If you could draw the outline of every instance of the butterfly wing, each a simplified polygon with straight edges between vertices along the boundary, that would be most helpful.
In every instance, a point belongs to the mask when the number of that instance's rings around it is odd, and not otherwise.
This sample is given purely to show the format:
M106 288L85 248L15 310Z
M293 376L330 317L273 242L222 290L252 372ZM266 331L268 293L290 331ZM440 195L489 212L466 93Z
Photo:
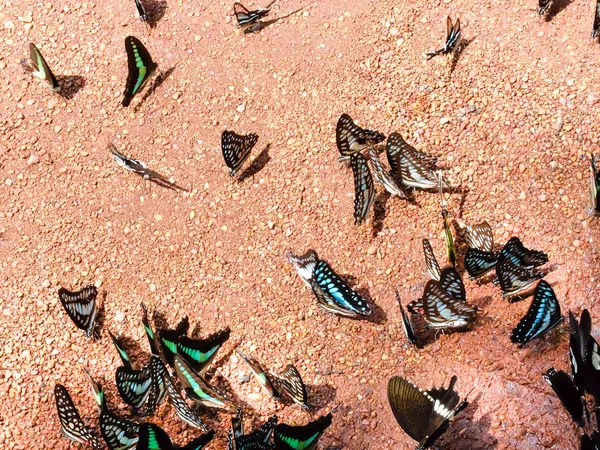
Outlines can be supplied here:
M238 23L238 28L248 24L255 23L258 18L250 11L240 3L236 2L233 7L235 16Z
M161 359L157 356L153 355L150 360L149 367L150 371L151 385L146 403L145 412L146 415L153 414L158 406L162 403L167 393L167 389L164 380L164 376L167 372Z
M464 328L471 324L475 319L477 309L465 301L459 301L455 299L445 290L441 287L440 283L434 280L430 280L426 285L422 299L423 305L423 310L428 328L440 329L449 328Z
M409 340L413 344L417 344L417 338L411 321L404 309L402 305L398 291L395 291L396 297L401 311L403 326L405 334Z
M442 207L442 215L444 227L444 231L445 241L446 247L447 257L449 261L452 265L452 267L456 267L456 249L455 247L452 233L448 219L448 213L446 209Z
M446 267L441 273L439 282L441 287L452 296L453 299L464 302L466 299L466 293L463 281L458 273L454 268L450 267Z
M594 39L600 36L600 0L597 0L596 2L593 27L592 36L593 40Z
M312 450L316 449L319 438L323 433L332 423L332 414L330 413L326 416L322 416L318 419L303 426L293 426L286 424L280 424L275 427L274 434L275 447L279 450Z
M297 369L290 363L280 374L276 375L277 383L280 387L294 402L298 404L304 409L309 409L307 392L303 381Z
M410 145L404 145L399 155L397 164L399 167L399 174L403 182L406 186L428 190L437 189L439 185L438 180L433 171L426 164L421 152L416 152ZM392 142L398 138L396 137L392 138L395 135L391 135Z
M89 445L96 449L102 449L100 443L90 427L86 426L79 414L73 402L67 389L62 384L56 384L54 392L55 392L56 407L61 425L61 431L67 438L76 442Z
M399 133L392 133L388 138L386 146L386 153L388 161L392 169L392 174L398 175L402 175L402 168L405 163L403 161L403 155L408 153L426 169L430 169L436 165L437 158L424 152L418 150L407 143Z
M152 383L151 375L149 370L145 368L141 370L136 370L122 366L117 368L115 378L117 389L122 399L129 405L136 409L141 408L146 401L150 392L150 388Z
M590 155L591 165L591 181L590 192L591 214L594 214L596 216L600 216L600 174L597 165L597 161L595 155ZM598 8L600 8L600 0L599 0ZM600 23L599 26L600 29Z
M582 427L584 426L584 407L576 386L570 376L562 370L557 371L552 367L542 374L543 378L548 382L558 397L565 408L569 413L574 421Z
M465 239L468 247L470 248L477 249L484 252L491 252L493 249L493 232L491 226L487 222L483 222L472 226L467 225L465 235Z
M142 90L144 86L156 68L158 66L153 61L146 47L136 38L132 36L125 37L125 46L128 59L128 75L122 101L122 106L127 107L135 95Z
M140 425L139 432L139 439L136 450L173 450L174 448L169 437L165 431L157 425L150 423L144 423Z
M511 259L503 257L501 254L496 265L496 273L502 292L502 296L505 298L512 296L525 291L531 287L535 282L543 277L543 275L535 272L513 263Z
M348 157L360 152L364 147L373 145L383 141L386 137L377 131L367 130L362 128L355 124L351 117L347 114L342 114L339 119L336 128L336 144L340 154L344 157Z
M123 344L119 336L114 336L109 330L108 333L110 338L118 352L120 357L123 364L126 368L131 369L132 365L129 357L127 353L124 348Z
M373 147L369 147L369 153L372 167L375 175L375 179L381 184L383 185L387 192L391 194L399 197L403 199L408 199L408 198L404 191L400 188L396 182L384 168L382 163L379 157Z
M211 362L219 349L229 338L231 330L227 328L210 336L206 339L193 339L186 336L180 336L177 341L177 353L185 359L193 370L200 374L204 373L208 368Z
M29 43L30 54L29 59L21 60L21 64L25 70L31 72L33 76L42 81L55 91L59 91L60 87L55 77L41 53L33 43Z
M423 248L425 260L426 265L429 276L433 279L438 281L440 280L441 270L434 253L430 243L427 239L423 239Z
M544 15L550 6L553 0L539 0L538 14L541 16L542 15Z
M286 256L291 265L295 268L298 274L302 280L308 287L312 289L311 281L312 281L315 268L318 261L318 257L314 250L309 250L306 254L297 256L291 251L286 254Z
M541 266L548 262L548 256L546 253L539 251L527 249L522 243L518 237L512 237L505 245L500 253L502 257L509 259L513 263L528 269Z
M538 284L535 291L533 300L528 311L513 331L511 337L512 343L519 343L521 347L529 341L546 333L560 323L563 319L560 309L560 305L552 288L545 280L541 280Z
M367 160L359 153L352 155L350 160L354 178L355 193L354 210L355 225L359 225L363 223L368 216L370 208L375 198L375 190L372 176L368 166Z
M236 353L242 358L251 369L254 374L260 383L269 394L271 396L279 399L280 395L275 388L258 362L242 353L239 349L236 349Z
M166 371L164 372L163 378L170 400L178 417L191 426L202 429L204 431L208 431L207 427L200 416L193 410L190 407L182 396L179 390L176 386L174 382Z
M239 135L232 131L225 130L222 134L221 143L223 156L227 166L231 169L230 176L234 176L249 157L252 149L258 140L258 135L251 133L247 135Z
M92 337L95 341L100 335L94 330L95 326L95 320L97 312L96 305L97 290L95 286L91 285L85 287L79 291L71 292L64 288L60 288L58 292L59 298L63 307L76 326L84 331L86 337Z
M444 48L444 53L450 53L455 47L460 38L461 33L460 20L458 17L454 25L452 25L452 22L449 16L447 18L447 37L446 42Z
M464 265L471 279L476 279L486 274L496 266L498 259L498 253L494 252L486 252L473 248L469 248L465 254Z

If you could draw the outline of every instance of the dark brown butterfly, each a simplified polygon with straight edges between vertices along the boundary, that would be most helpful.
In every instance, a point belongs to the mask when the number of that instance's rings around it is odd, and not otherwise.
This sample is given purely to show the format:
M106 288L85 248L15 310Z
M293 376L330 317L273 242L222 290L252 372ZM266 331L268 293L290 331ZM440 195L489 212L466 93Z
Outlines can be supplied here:
M544 15L549 9L553 1L554 0L539 0L539 6L537 11L540 16Z
M64 288L60 288L58 292L59 298L63 307L76 326L84 331L86 337L90 337L94 340L99 339L99 334L95 329L95 322L97 311L96 304L97 290L95 286L91 285L77 291L71 292Z
M275 375L278 387L289 396L294 402L298 404L304 409L310 409L306 388L302 379L298 371L294 365L290 364L285 367L283 372Z
M381 132L364 129L354 123L351 117L347 114L342 114L339 119L336 128L336 145L342 157L349 157L357 153L361 152L363 148L370 147L384 140L385 136Z
M400 176L404 186L428 190L437 189L439 186L439 181L432 169L433 165L435 164L436 158L423 152L418 150L406 143L399 133L392 133L388 138L386 146L387 157L392 169L392 174ZM443 184L444 189L448 186Z
M449 15L447 18L447 36L443 48L434 52L428 53L427 52L428 60L440 54L447 54L452 52L455 48L460 39L461 34L460 19L457 19L454 25Z
M368 166L367 161L359 152L351 156L350 160L354 178L355 193L354 210L355 225L361 225L368 217L370 209L375 197L375 190L372 176Z
M234 176L249 157L252 149L258 141L258 135L253 133L246 135L239 135L232 131L225 130L223 131L221 140L222 152L226 164L230 169L230 176Z
M259 31L263 25L258 21L262 18L268 15L273 6L277 0L273 0L267 7L255 10L249 10L240 3L236 2L233 7L235 16L237 21L237 27L249 32Z

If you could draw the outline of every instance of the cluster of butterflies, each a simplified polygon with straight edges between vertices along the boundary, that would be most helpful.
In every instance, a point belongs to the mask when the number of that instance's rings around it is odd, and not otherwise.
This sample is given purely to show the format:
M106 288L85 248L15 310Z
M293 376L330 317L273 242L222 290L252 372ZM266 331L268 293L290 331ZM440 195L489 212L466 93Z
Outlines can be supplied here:
M590 395L594 398L597 428L589 435L583 431L581 437L581 450L600 450L600 396L600 350L597 342L591 335L592 324L589 312L586 308L582 313L579 323L573 314L569 311L570 327L570 349L569 353L572 375L561 370L557 370L552 367L542 374L543 378L547 381L575 422L583 429L590 420L590 414L587 407L586 394Z
M600 0L596 0L594 15L594 20L591 34L593 39L597 38L600 34ZM553 4L554 0L539 0L538 9L537 11L540 16L543 16L549 13L551 5Z
M189 449L201 449L215 435L208 430L196 408L189 405L186 398L202 409L215 408L238 414L237 424L233 428L233 442L235 450L265 449L273 448L285 450L315 448L319 436L331 423L331 415L319 419L304 426L279 425L275 427L277 419L269 421L273 424L267 435L260 433L243 434L241 426L241 411L231 398L206 380L206 374L218 351L229 338L231 329L226 328L204 339L195 339L188 336L189 324L187 317L181 320L175 329L161 329L157 336L148 318L147 310L142 303L142 323L150 346L151 356L147 365L136 369L127 352L120 337L109 332L110 337L122 361L115 374L115 381L118 393L124 402L131 407L134 414L146 416L151 415L168 395L178 417L191 426L208 433L197 438L182 448ZM101 435L110 450L135 448L139 450L172 448L170 439L159 427L149 424L141 424L119 416L110 410L101 385L86 371L99 411L99 422ZM305 409L310 409L306 387L296 367L290 363L281 373L268 376L257 361L236 349L238 355L245 361L269 395L281 400L284 394ZM65 310L77 327L94 340L100 337L96 326L97 306L97 288L88 285L79 291L72 292L63 288L59 289L59 298ZM70 439L97 448L101 448L99 441L91 428L85 425L76 409L66 388L58 383L55 389L56 404L63 434ZM275 447L268 442L274 428Z

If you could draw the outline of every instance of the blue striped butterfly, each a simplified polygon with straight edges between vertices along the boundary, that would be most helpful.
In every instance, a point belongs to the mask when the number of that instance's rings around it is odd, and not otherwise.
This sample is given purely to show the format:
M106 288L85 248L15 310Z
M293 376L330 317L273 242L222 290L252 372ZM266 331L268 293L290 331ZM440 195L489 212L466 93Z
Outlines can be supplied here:
M132 36L125 37L125 45L128 61L128 75L125 89L123 95L122 106L127 107L135 95L141 91L157 67L157 65L153 60L145 46L136 38Z
M502 297L507 298L524 292L531 288L535 282L543 277L543 275L532 270L516 264L510 259L500 254L496 267L496 273L498 281L502 291Z
M91 385L94 397L100 413L100 418L99 420L101 433L105 442L110 450L126 450L134 447L138 441L139 424L128 420L118 416L111 411L107 405L104 392L101 386L93 380L90 374L86 370L85 372Z
M148 18L145 8L142 2L142 0L135 0L135 3L138 14L140 20L145 22L149 19Z
M384 186L385 190L391 194L397 196L402 199L409 199L406 194L390 174L384 167L377 153L373 147L369 147L369 154L372 168L375 175L375 180Z
M214 431L202 435L194 439L182 447L177 447L173 445L171 439L164 430L157 425L149 423L140 424L139 441L135 450L173 450L177 449L182 450L201 450L214 438Z
M351 156L350 160L354 178L355 193L354 208L354 213L355 225L360 225L366 220L375 197L375 190L372 176L367 163L367 159L358 153Z
M187 395L191 400L207 408L221 408L233 412L237 411L237 406L226 396L215 387L210 385L188 365L186 361L178 355L174 356L174 368L177 377L182 384Z
M291 252L287 252L287 257L292 266L296 269L300 277L304 282L313 292L317 298L319 307L329 312L340 315L349 317L368 316L371 314L371 309L365 300L355 291L350 288L333 270L325 261L319 259L317 255L313 250L309 250L306 254L298 256Z
M296 403L304 409L310 409L308 402L308 397L305 385L298 371L294 365L288 364L281 373L275 375L276 385Z
M537 337L541 336L562 322L564 318L561 314L560 305L552 288L545 280L541 280L536 287L533 300L528 311L513 331L511 337L512 343L519 343L521 347L528 342Z
M423 242L423 249L427 271L431 279L439 281L440 280L441 270L429 241L425 238L422 242Z
M232 131L225 130L222 134L221 143L223 157L227 166L230 170L230 176L234 176L249 157L252 149L256 144L258 140L258 135L253 133L245 135L240 135Z
M95 435L92 428L85 425L78 412L67 389L62 384L56 384L54 391L57 410L61 426L61 430L64 436L71 440L84 444L89 445L94 449L101 449L102 447L99 441Z
M236 352L245 362L251 369L255 376L263 387L271 397L277 398L281 397L279 393L275 388L262 368L258 362L252 358L248 357L238 349L236 347Z
M600 216L600 172L598 171L597 162L595 155L590 155L591 165L591 174L590 199L591 206L590 209L590 215ZM598 8L600 8L600 4L599 2ZM600 22L599 25L600 28Z
M592 37L594 39L600 36L600 0L596 1L593 26Z
M451 53L455 48L460 39L461 33L460 19L457 19L454 25L449 15L447 18L447 34L445 42L443 47L439 50L433 52L427 53L428 59L430 59L440 54L444 54L445 55Z
M419 443L415 450L421 450L431 447L434 443L447 429L451 420L469 404L465 400L461 401L458 393L453 389L457 379L456 375L452 377L448 388L435 389L425 392L411 382L399 376L393 376L388 383L388 399L393 413L399 425L411 438Z
M36 78L44 82L48 86L55 91L59 91L60 87L55 77L41 53L33 43L29 43L30 54L29 58L21 60L21 64L24 69L32 74Z
M537 11L540 16L544 15L549 9L553 1L554 0L539 0L538 9Z
M446 267L441 271L439 283L442 289L448 293L456 300L465 302L466 298L466 292L463 281L457 271L452 267Z
M475 279L483 276L496 267L498 260L499 252L493 252L483 251L476 248L468 248L465 254L464 263L465 268L471 279Z
M570 375L561 370L557 371L552 367L542 374L543 378L545 379L554 391L565 408L569 413L574 421L580 426L583 427L585 423L584 418L584 401L580 397L577 389Z
M518 237L512 237L505 245L501 251L500 256L509 260L513 263L527 269L531 269L543 265L548 262L548 256L546 253L539 251L527 249L522 243Z
M400 176L403 185L414 188L429 190L438 188L439 184L438 179L432 169L435 163L436 158L418 150L406 143L399 133L392 133L388 138L386 146L387 157L391 167L393 174ZM448 187L445 183L442 187L446 188Z
M94 285L89 285L78 291L72 292L64 288L59 288L58 295L61 303L65 310L76 326L84 331L86 337L90 337L94 340L99 339L99 334L95 328L95 321L97 313L96 303L97 293L97 289Z
M238 2L234 3L233 8L237 23L237 28L239 28L249 32L259 31L261 27L260 19L268 15L277 0L273 0L267 7L255 10L249 10L240 3Z
M383 141L386 137L382 133L362 128L355 124L351 117L347 114L342 114L339 119L336 128L336 144L339 151L343 158L351 156L360 152L367 147L371 147Z
M411 321L408 315L405 311L402 305L399 293L396 289L395 293L397 301L399 305L401 311L403 327L405 334L409 341L413 344L417 344L418 340L413 326Z
M303 426L294 426L286 424L280 424L275 427L274 434L275 450L313 450L317 448L317 444L320 437L331 424L333 415L330 412L328 415L319 417L318 419Z
M278 420L277 416L272 416L260 427L252 432L244 435L244 429L242 419L242 410L240 409L237 414L232 420L232 428L229 434L230 448L232 450L235 443L235 450L268 450L273 448L269 441Z

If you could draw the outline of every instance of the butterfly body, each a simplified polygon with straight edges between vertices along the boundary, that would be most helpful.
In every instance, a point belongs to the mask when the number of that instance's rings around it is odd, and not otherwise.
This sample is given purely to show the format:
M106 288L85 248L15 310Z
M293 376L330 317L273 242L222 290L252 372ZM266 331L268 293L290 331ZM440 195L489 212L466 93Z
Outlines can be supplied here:
M97 289L94 285L89 285L78 291L71 292L64 288L59 288L58 295L63 307L76 326L84 331L86 337L90 337L94 340L99 339L99 334L95 329L95 321L97 313L96 303Z
M230 176L234 176L249 157L252 149L258 141L258 135L253 133L245 135L240 135L232 131L225 130L222 134L221 141L222 153L227 166L230 168Z
M128 59L128 75L122 101L122 106L127 107L135 95L141 91L155 70L157 65L152 59L146 47L136 38L132 36L125 37L125 46Z
M445 55L451 53L455 48L460 39L461 33L460 19L457 19L454 25L449 15L447 18L447 34L445 43L442 49L436 51L431 53L427 53L428 59L430 59L440 54L444 54Z
M41 53L33 43L29 43L30 54L29 58L21 61L21 64L24 69L29 72L36 78L44 82L48 86L55 91L59 91L60 87L55 77Z
M371 309L364 299L355 291L350 288L333 270L325 261L319 259L316 253L311 250L307 254L299 256L294 255L292 252L288 252L287 257L291 264L297 271L304 283L311 288L317 299L320 307L325 310L339 315L351 317L366 316L371 315Z
M332 423L332 413L329 414L307 424L303 426L293 426L286 424L280 424L275 427L274 434L275 450L313 450L317 448L318 439Z
M101 449L102 447L96 436L94 434L92 428L85 425L78 412L67 389L62 384L56 384L54 392L55 394L56 405L63 435L69 439L84 444L89 445L94 449Z

